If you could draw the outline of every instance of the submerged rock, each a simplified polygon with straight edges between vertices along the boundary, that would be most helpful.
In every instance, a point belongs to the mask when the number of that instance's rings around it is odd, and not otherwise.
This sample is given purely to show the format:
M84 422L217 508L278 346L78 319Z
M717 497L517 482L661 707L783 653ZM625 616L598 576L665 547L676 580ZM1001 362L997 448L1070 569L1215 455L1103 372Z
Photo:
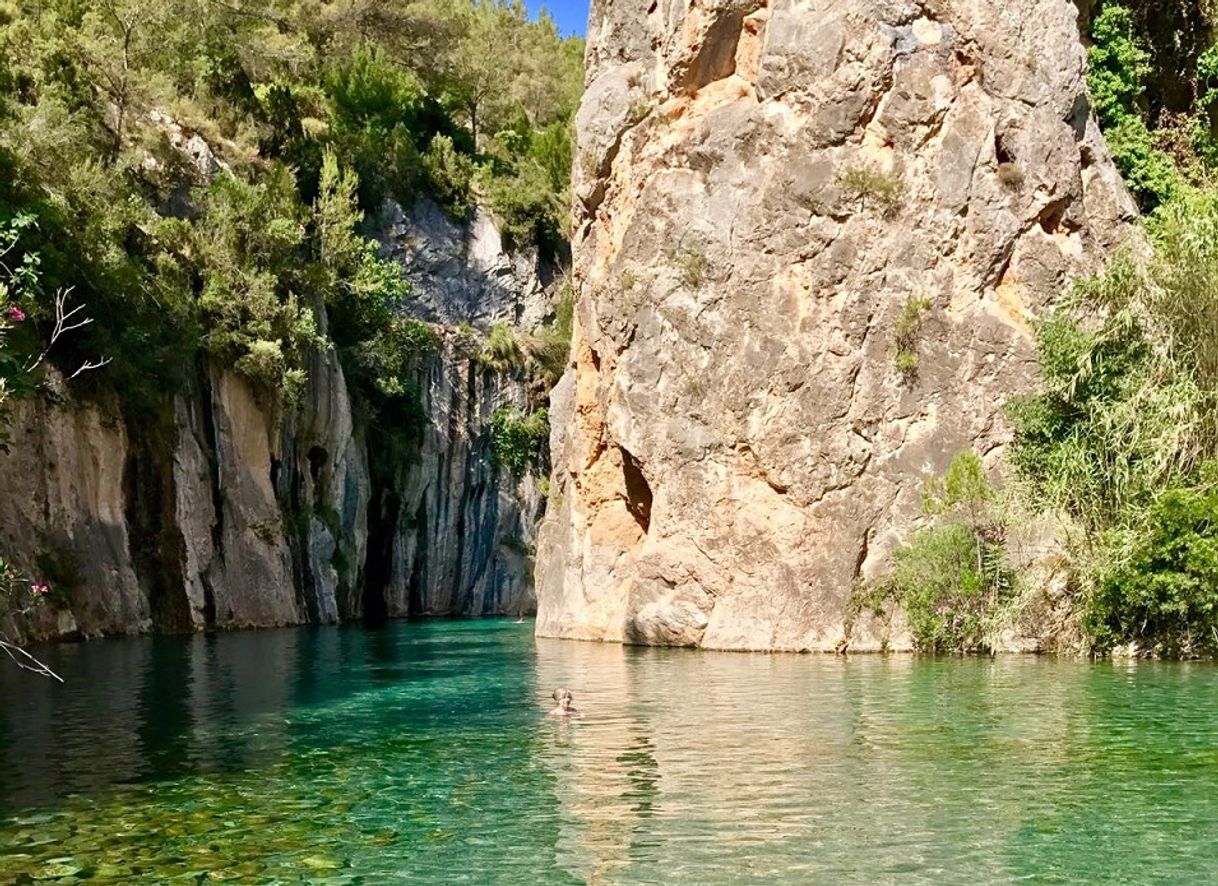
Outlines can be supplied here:
M555 501L541 531L538 560L538 633L549 636L732 649L825 650L908 646L908 630L848 619L852 587L885 567L890 551L919 524L924 478L940 473L961 449L974 448L996 472L1009 436L1001 404L1035 382L1033 324L1071 277L1093 270L1125 237L1136 212L1104 145L1088 104L1076 6L1068 0L801 3L730 0L642 5L607 1L594 4L589 34L589 87L579 115L574 256L578 293L574 364L552 398Z

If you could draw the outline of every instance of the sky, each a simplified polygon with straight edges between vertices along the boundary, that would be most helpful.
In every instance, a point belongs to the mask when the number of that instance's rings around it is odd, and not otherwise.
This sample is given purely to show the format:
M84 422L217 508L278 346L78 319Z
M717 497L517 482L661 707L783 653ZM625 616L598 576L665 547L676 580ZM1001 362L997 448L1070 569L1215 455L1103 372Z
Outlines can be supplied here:
M527 0L527 5L531 14L536 15L541 8L546 8L555 20L561 32L565 35L577 34L581 36L585 33L588 15L589 0Z

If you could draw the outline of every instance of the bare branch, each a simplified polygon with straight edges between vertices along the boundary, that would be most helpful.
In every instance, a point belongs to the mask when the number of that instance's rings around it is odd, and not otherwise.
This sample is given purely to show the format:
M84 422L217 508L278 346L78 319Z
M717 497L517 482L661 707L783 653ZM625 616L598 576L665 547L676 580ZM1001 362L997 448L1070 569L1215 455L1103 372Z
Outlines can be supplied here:
M80 329L94 322L93 318L87 317L73 320L86 306L82 304L68 310L68 302L74 287L58 289L55 294L55 309L56 319L47 347L23 367L23 371L27 373L31 372L43 363L50 351L61 337L67 333ZM89 359L69 378L75 378L84 372L103 367L110 362L110 357L94 361Z
M69 377L70 381L83 373L101 368L109 364L113 358L108 357L97 361L87 360Z
M64 683L63 679L46 665L21 647L0 639L0 648L13 662L18 668L55 679L60 683Z

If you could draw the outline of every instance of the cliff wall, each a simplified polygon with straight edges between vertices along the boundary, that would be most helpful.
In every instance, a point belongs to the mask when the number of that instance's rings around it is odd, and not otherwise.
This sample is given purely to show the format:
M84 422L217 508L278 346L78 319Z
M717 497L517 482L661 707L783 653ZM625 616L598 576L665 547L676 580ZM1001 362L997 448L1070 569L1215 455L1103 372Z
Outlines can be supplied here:
M541 532L537 564L540 635L730 649L833 650L908 646L908 633L849 617L852 587L885 567L890 551L919 524L923 483L963 449L975 449L998 476L1009 435L1001 404L1036 380L1034 324L1073 277L1097 268L1124 239L1135 212L1090 112L1076 6L1068 1L665 0L652 4L594 1L589 34L587 90L578 120L574 261L578 293L573 364L552 398L555 502Z
M50 604L18 630L26 639L275 626L423 615L513 614L533 610L531 546L544 503L537 476L516 477L492 463L488 424L499 407L527 408L529 391L519 373L488 368L447 323L538 325L553 309L546 268L534 253L508 254L491 219L480 210L466 225L452 222L425 200L407 212L390 205L380 235L385 251L399 259L415 290L406 312L435 323L441 346L418 370L423 425L410 452L385 452L355 405L335 352L313 353L302 405L286 413L239 375L202 360L158 420L127 420L113 403L77 399L53 373L43 394L17 406L9 450L0 455L0 547L53 587Z

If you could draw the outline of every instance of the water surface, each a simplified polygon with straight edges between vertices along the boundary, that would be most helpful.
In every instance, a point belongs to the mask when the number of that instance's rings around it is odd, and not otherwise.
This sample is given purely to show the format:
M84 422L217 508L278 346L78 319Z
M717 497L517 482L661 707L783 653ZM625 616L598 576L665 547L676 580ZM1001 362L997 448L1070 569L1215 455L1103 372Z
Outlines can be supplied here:
M1218 883L1218 668L1179 664L1095 665L1072 661L734 655L533 640L530 624L468 622L394 625L383 631L323 628L200 637L110 641L44 650L66 686L0 667L0 882L38 882L453 883ZM568 726L545 720L549 691L569 684L586 717Z

